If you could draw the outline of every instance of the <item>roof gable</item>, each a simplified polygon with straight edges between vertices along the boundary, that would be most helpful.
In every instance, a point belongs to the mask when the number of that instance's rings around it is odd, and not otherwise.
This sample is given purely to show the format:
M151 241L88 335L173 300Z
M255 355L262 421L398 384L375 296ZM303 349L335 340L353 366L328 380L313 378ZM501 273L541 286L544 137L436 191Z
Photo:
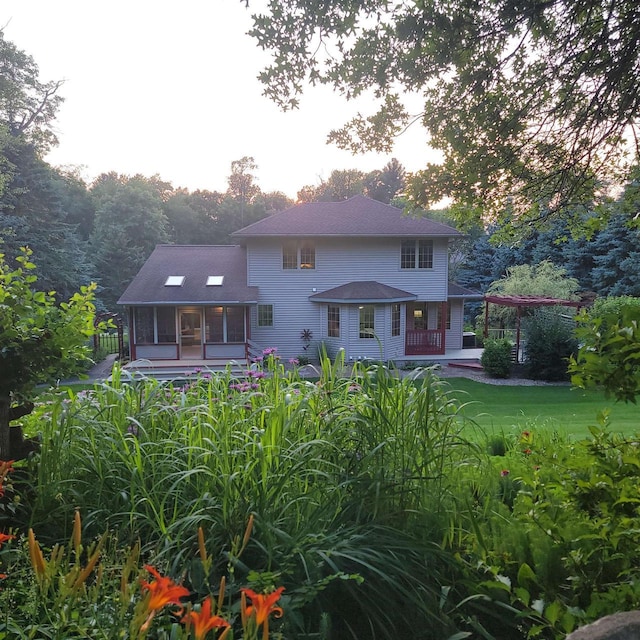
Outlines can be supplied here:
M308 203L298 205L263 219L231 234L238 238L269 237L309 237L313 236L404 237L430 236L451 237L463 235L455 229L427 218L408 216L400 209L363 196L357 195L345 201Z

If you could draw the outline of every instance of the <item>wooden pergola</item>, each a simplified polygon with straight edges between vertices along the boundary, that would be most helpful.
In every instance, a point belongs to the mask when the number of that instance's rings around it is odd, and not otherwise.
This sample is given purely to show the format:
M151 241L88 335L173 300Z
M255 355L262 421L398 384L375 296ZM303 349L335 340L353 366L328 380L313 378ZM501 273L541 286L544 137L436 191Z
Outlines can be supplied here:
M489 329L489 305L490 303L502 306L512 307L516 308L516 361L519 359L520 349L522 309L531 308L546 306L551 306L574 307L578 310L585 305L585 300L568 300L555 298L544 296L511 295L507 296L489 295L484 295L485 307L484 337L487 338Z

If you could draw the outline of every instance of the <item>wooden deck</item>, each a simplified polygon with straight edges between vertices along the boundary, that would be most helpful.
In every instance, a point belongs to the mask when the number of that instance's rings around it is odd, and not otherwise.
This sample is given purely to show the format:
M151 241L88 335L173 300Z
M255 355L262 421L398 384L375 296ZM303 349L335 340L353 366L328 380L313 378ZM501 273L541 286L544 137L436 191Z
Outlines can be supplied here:
M249 367L249 362L245 359L230 360L226 359L211 359L155 360L139 359L124 365L122 372L124 377L129 377L133 379L144 377L152 377L157 379L168 380L185 379L198 373L220 374L228 370L234 375L243 376Z

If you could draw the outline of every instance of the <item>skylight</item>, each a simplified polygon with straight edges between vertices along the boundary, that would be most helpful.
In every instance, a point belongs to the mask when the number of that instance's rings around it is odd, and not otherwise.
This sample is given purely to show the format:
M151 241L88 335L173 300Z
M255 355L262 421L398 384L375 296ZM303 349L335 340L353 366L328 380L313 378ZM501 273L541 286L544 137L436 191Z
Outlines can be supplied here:
M170 275L172 276L168 276L165 282L165 286L180 286L184 283L185 277L186 276L182 276Z
M222 275L211 275L207 277L206 285L209 286L220 286L223 284L224 276Z

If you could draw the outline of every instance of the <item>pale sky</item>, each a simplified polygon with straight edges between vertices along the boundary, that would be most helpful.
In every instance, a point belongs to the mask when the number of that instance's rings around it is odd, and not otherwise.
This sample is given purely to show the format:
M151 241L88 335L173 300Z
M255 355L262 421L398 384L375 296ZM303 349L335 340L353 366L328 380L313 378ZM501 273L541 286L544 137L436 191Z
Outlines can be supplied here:
M250 11L237 0L0 0L0 25L5 25L5 38L34 58L42 81L65 79L61 94L65 99L54 125L61 144L46 158L51 164L80 166L83 177L89 181L103 172L114 171L124 174L158 175L176 187L225 191L232 161L252 155L257 163L256 180L263 191L282 191L293 198L303 185L317 184L335 169L379 170L394 156L411 172L420 169L435 156L428 148L424 131L416 124L400 137L392 154L353 155L325 143L329 129L342 125L359 111L368 116L374 111L372 102L349 103L326 87L306 90L300 110L284 113L264 96L256 76L269 60L246 33L251 26Z

